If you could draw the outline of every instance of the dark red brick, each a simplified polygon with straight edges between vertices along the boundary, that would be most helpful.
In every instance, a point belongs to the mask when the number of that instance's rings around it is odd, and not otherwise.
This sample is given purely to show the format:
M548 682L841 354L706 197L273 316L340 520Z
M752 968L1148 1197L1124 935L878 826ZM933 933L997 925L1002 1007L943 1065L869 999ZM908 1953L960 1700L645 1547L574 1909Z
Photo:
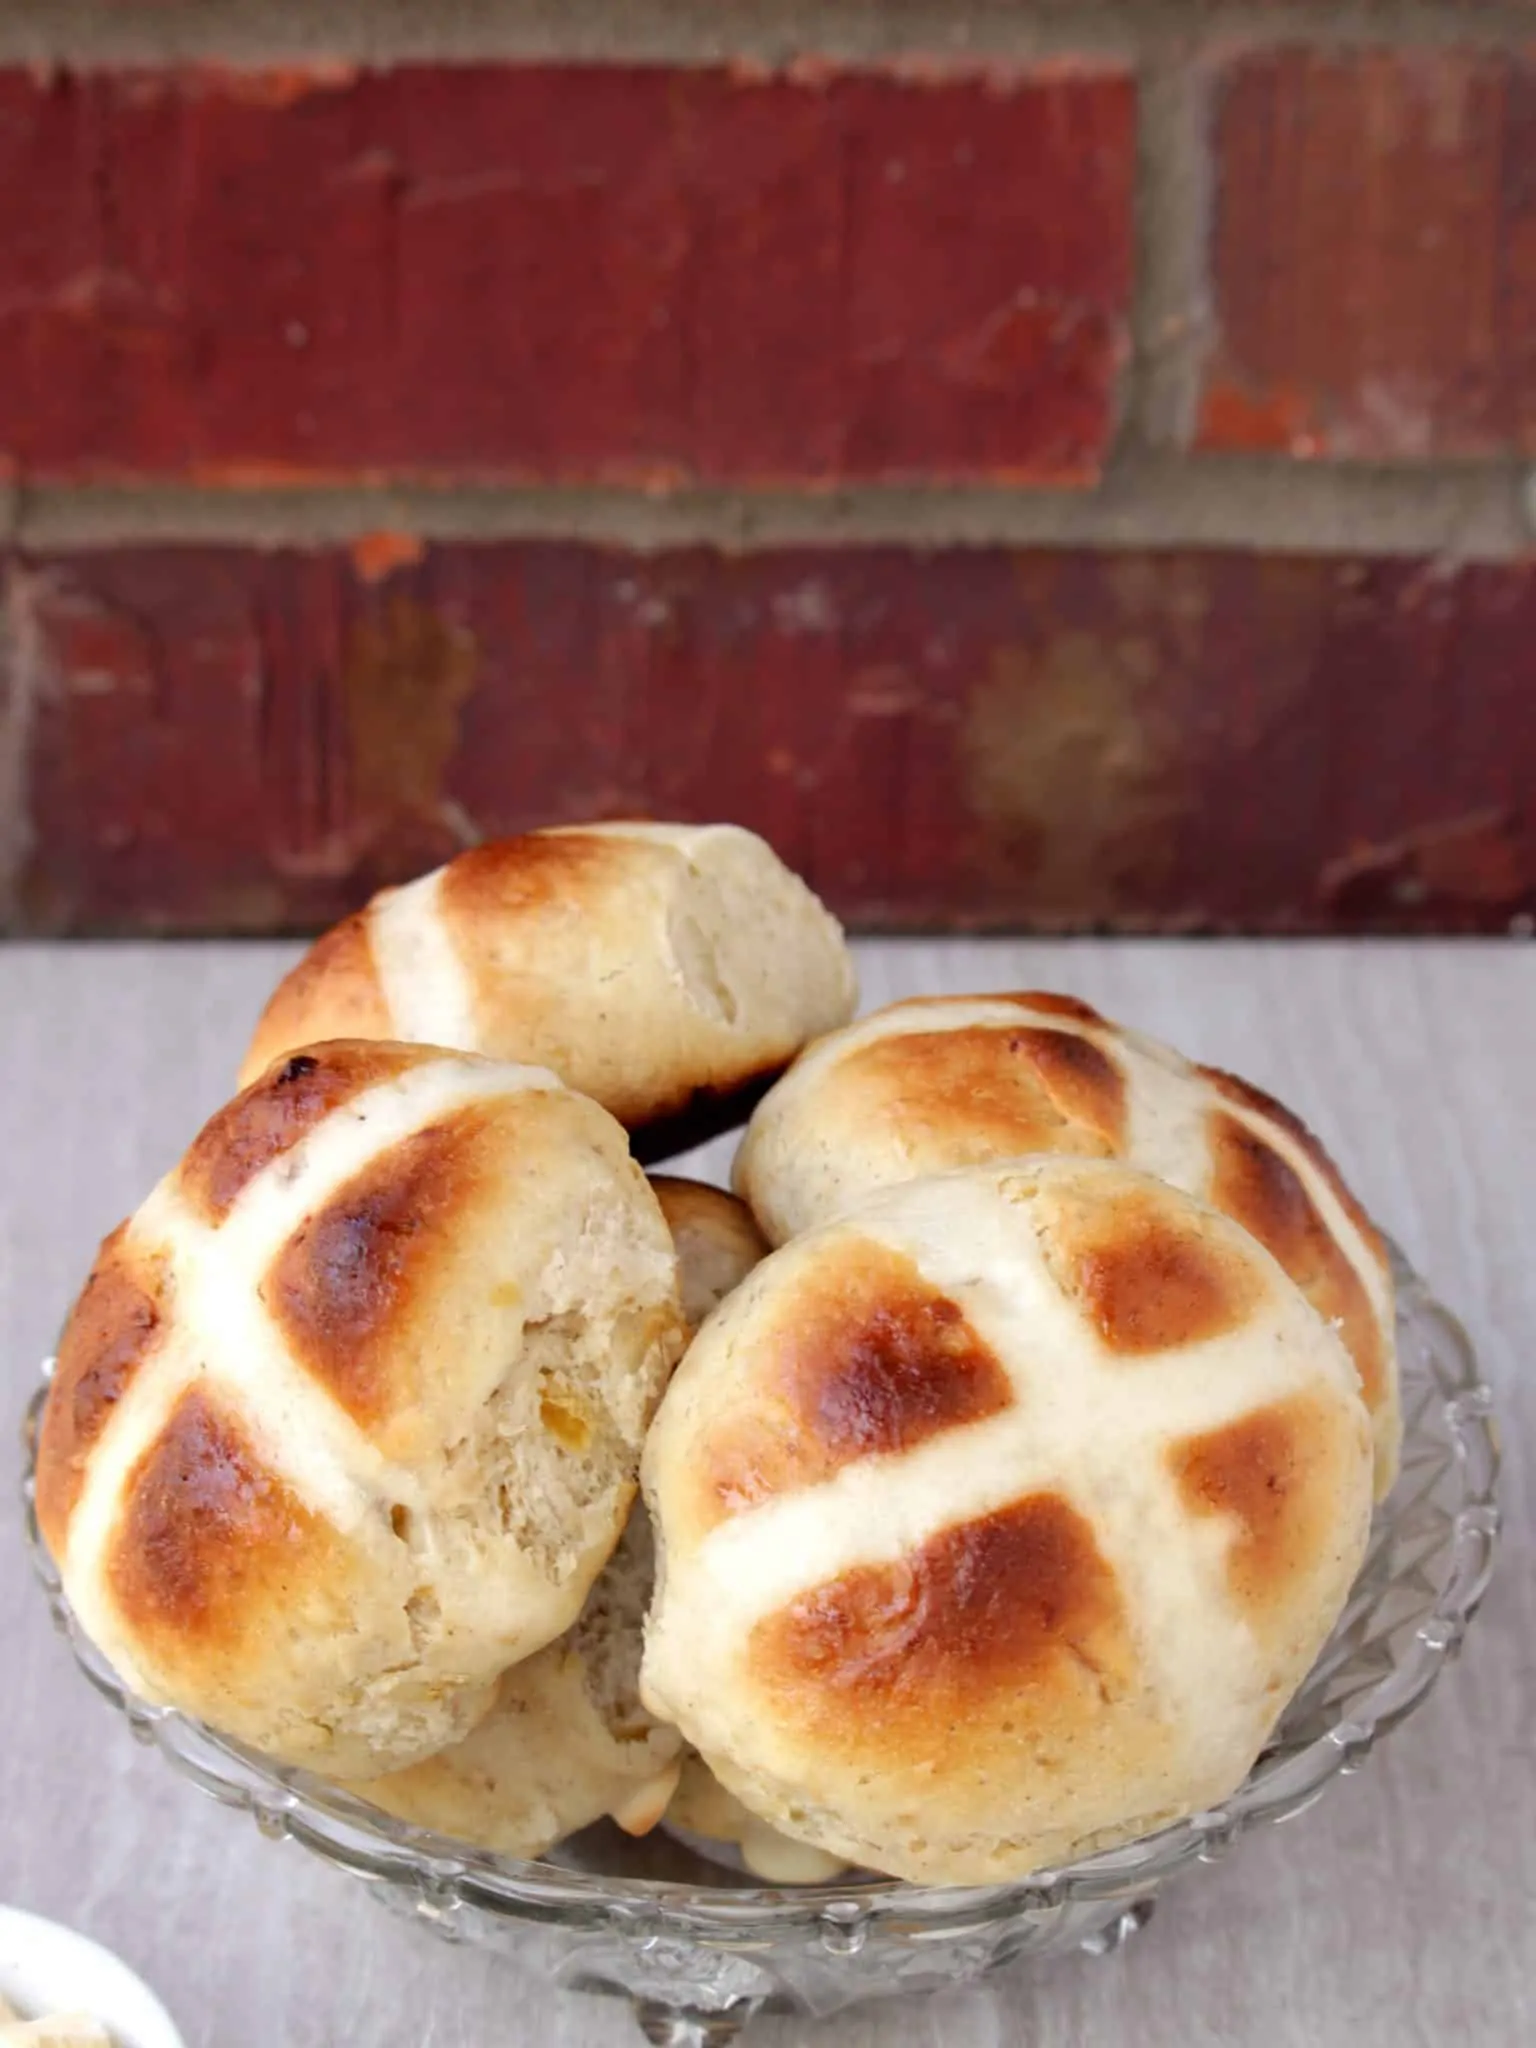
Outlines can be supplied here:
M0 72L0 460L37 474L174 473L224 481L359 472L667 482L693 478L820 479L942 473L1056 482L1092 479L1109 436L1130 280L1134 115L1130 79L1100 70L954 77L532 66L54 76Z
M463 836L607 813L736 818L764 832L860 925L1491 929L1536 911L1536 705L1528 680L1536 619L1536 564L1466 567L1197 553L807 551L638 557L567 544L402 547L381 557L151 548L22 565L12 591L23 659L11 675L33 706L23 919L31 930L248 930L312 926L455 848Z
M1512 57L1441 50L1402 55L1373 51L1321 56L1292 51L1249 56L1235 63L1221 88L1216 128L1219 191L1212 260L1220 337L1204 389L1199 438L1207 448L1284 450L1296 455L1386 459L1536 450L1536 63Z

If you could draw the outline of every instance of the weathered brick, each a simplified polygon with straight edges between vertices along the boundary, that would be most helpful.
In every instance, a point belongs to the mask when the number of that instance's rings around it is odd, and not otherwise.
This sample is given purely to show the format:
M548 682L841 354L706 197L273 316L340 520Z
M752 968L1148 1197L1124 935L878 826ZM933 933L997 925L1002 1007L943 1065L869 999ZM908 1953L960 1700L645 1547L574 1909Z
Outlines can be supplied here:
M1286 450L1294 455L1389 459L1536 449L1536 60L1444 49L1412 53L1256 53L1235 61L1221 85L1215 129L1219 187L1212 256L1219 337L1204 389L1199 438L1206 447Z
M1208 553L785 551L734 557L699 549L643 558L564 543L378 548L371 535L353 555L158 548L21 564L11 598L31 701L21 918L31 930L253 930L312 926L478 834L603 813L735 818L765 832L857 924L875 927L1014 926L1493 929L1536 911L1536 705L1529 688L1536 564L1466 567Z
M0 74L0 462L56 476L137 470L231 480L348 472L667 482L683 479L884 477L938 473L1059 482L1093 477L1110 433L1129 288L1134 144L1131 81L1102 69L952 76L493 66L352 72Z

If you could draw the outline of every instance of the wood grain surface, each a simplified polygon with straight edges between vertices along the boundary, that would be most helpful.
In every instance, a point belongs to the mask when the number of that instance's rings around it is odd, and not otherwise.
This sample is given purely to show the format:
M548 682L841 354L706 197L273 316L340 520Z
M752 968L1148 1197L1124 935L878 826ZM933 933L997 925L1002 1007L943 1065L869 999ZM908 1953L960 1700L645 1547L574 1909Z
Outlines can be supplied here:
M1245 1842L1219 1872L1197 1871L1165 1895L1151 1927L1111 1962L1073 1959L929 2003L877 2006L818 2027L763 2021L750 2037L761 2048L1002 2048L1003 2042L1057 2048L1509 2048L1536 2035L1536 1565L1529 1454L1536 1430L1536 949L1518 944L950 943L871 943L862 949L867 1001L942 989L1060 986L1279 1092L1321 1130L1361 1194L1470 1325L1498 1394L1506 1454L1506 1537L1493 1592L1463 1658L1422 1713L1307 1816ZM638 2037L620 2008L549 1991L507 1961L444 1947L381 1914L359 1885L208 1803L137 1746L83 1682L52 1632L22 1556L14 1478L0 1474L0 1899L66 1920L118 1950L164 1996L193 2048L496 2048L500 2042L615 2048ZM15 1474L15 1423L96 1241L145 1191L229 1088L245 1035L287 946L15 947L0 952L0 1330L5 1467Z

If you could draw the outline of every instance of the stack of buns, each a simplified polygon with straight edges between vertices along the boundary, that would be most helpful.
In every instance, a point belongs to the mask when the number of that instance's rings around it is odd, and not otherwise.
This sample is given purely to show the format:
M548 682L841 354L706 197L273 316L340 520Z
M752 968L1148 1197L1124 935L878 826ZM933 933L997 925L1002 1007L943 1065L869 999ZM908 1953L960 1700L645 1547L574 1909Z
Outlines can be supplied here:
M320 939L271 997L229 1103L102 1251L64 1331L38 1448L37 1516L79 1620L131 1687L274 1759L338 1780L388 1813L484 1851L531 1858L606 1815L633 1833L663 1824L775 1883L825 1881L849 1865L929 1883L991 1883L1129 1839L1224 1798L1243 1780L1338 1618L1396 1463L1399 1430L1390 1274L1379 1237L1312 1136L1278 1103L1057 995L910 1000L853 1024L857 984L838 924L760 839L738 828L615 824L540 832L475 850L373 903ZM641 1167L750 1115L730 1194Z

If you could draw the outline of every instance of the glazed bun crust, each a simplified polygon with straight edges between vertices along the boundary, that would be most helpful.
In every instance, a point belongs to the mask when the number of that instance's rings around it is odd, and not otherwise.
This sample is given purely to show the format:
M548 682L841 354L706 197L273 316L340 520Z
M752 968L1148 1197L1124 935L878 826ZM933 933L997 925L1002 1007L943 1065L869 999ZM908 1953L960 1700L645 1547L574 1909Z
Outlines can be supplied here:
M179 1165L106 1245L65 1330L39 1442L38 1518L80 1622L137 1693L185 1710L258 1749L341 1776L370 1776L455 1741L485 1711L500 1672L572 1625L630 1510L643 1435L683 1338L674 1253L660 1210L614 1119L545 1072L415 1046L339 1041L286 1057L208 1123Z
M641 1682L649 1706L678 1725L725 1787L763 1820L852 1863L923 1882L988 1883L1133 1836L1225 1796L1240 1782L1334 1624L1362 1556L1370 1517L1371 1433L1347 1352L1266 1251L1227 1218L1172 1188L1113 1163L1031 1160L903 1184L792 1243L761 1264L696 1337L652 1427L642 1472L663 1558Z
M1117 1159L1160 1177L1229 1214L1273 1254L1325 1318L1337 1324L1356 1366L1375 1432L1378 1496L1386 1494L1396 1474L1401 1438L1391 1269L1383 1241L1317 1139L1284 1105L1232 1075L1190 1063L1165 1045L1107 1021L1075 997L1033 993L911 1000L889 1006L812 1046L758 1106L737 1158L734 1182L775 1245L837 1215L884 1186L991 1160L1039 1154Z
M851 959L837 922L759 837L737 827L635 824L550 829L480 846L405 887L388 890L319 940L276 991L261 1019L241 1073L246 1081L291 1047L340 1034L432 1043L548 1067L645 1138L645 1155L657 1158L739 1118L807 1040L847 1020L857 999Z

